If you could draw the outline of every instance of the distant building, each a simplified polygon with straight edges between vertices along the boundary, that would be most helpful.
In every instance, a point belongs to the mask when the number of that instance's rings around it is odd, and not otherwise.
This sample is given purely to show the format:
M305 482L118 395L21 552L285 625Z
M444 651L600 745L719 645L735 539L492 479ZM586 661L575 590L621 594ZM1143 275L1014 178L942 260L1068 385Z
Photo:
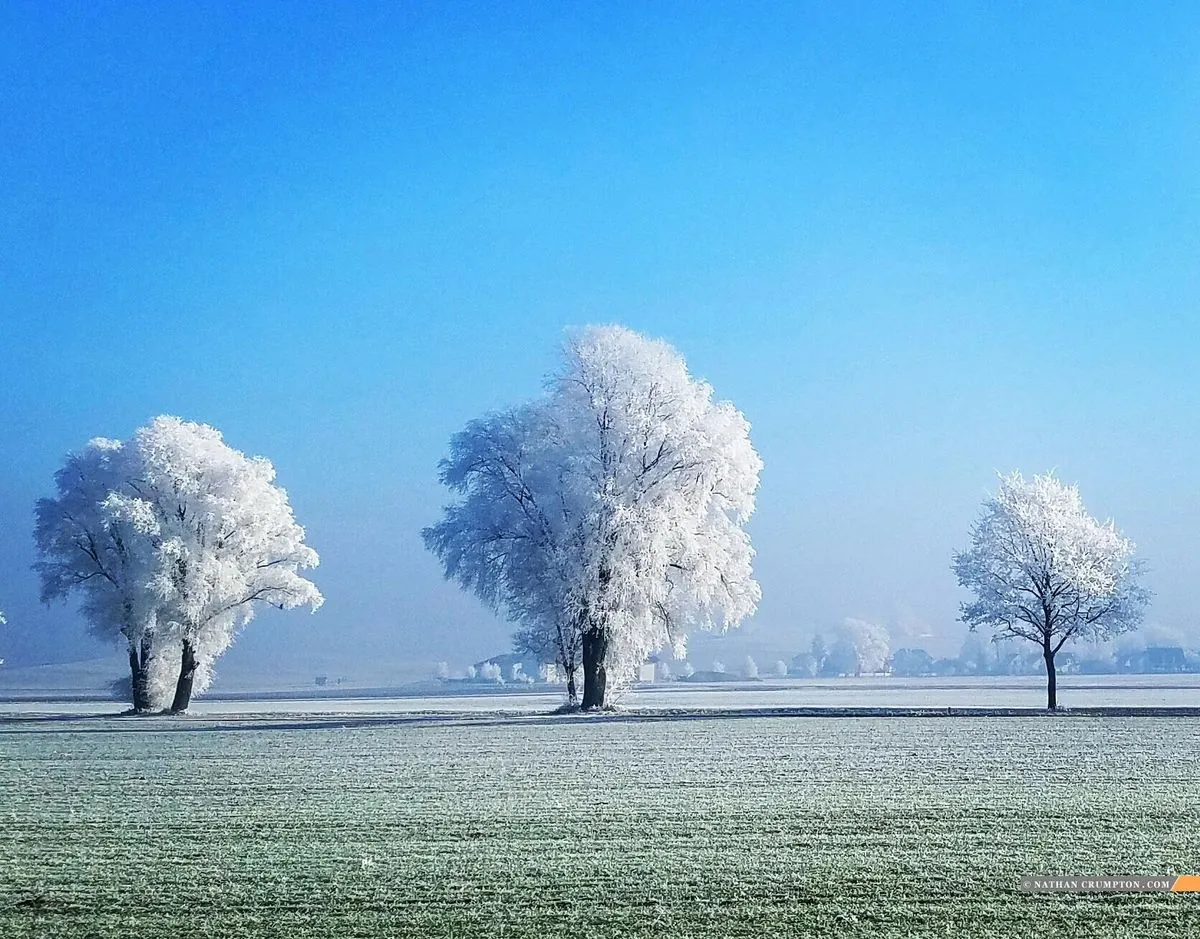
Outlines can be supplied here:
M1188 667L1187 659L1183 649L1177 646L1169 647L1155 646L1147 648L1142 654L1141 669L1144 673L1178 673L1186 671Z
M655 680L656 667L654 663L647 663L640 665L638 670L637 681L643 683L653 683Z

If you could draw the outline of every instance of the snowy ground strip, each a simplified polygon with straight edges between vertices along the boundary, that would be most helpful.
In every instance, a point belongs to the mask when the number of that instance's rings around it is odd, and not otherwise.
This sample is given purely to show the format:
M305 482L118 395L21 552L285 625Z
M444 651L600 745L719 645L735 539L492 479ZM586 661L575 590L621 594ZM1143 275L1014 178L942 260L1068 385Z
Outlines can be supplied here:
M652 721L511 720L271 730L246 722L180 719L0 724L0 790L5 793L0 855L0 935L7 936L485 936L755 936L812 933L845 936L1186 936L1200 917L1196 896L1028 896L1017 891L1022 874L1174 874L1200 871L1195 779L1200 778L1200 718L739 719L713 718Z
M954 707L1043 708L1045 703L1045 678L1040 676L1004 676L941 678L900 678L879 676L852 679L767 681L696 685L680 682L635 687L616 698L617 707L628 709L742 709L756 707ZM272 713L306 713L511 712L550 712L565 700L561 689L488 693L486 689L475 693L415 694L400 691L390 696L312 696L306 689L259 699L207 697L195 698L188 712L194 715L215 716ZM1200 707L1200 674L1069 676L1059 678L1060 705L1065 708L1110 707ZM128 705L120 702L99 700L54 700L55 690L0 687L0 718L36 712L70 714L114 714Z

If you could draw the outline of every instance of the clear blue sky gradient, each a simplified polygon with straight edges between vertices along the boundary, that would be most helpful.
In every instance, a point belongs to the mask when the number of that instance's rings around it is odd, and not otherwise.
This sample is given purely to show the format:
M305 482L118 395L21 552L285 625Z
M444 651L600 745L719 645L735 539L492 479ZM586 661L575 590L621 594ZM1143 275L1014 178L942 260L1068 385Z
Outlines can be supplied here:
M1150 563L1154 621L1193 633L1200 601L1195 534L1200 527L1200 7L1194 4L746 4L32 3L0 8L0 606L10 612L0 649L13 663L86 653L74 611L37 605L30 514L64 453L96 435L124 436L158 412L214 423L239 448L271 457L323 562L316 576L329 601L319 615L265 618L229 656L262 654L282 635L316 655L343 646L387 656L468 661L505 647L507 628L443 582L418 537L443 500L434 476L448 436L472 416L537 393L565 326L614 320L674 342L695 370L747 413L765 466L755 533L764 601L751 630L784 643L850 615L917 622L956 645L962 633L949 561L997 470L1057 471L1136 540Z

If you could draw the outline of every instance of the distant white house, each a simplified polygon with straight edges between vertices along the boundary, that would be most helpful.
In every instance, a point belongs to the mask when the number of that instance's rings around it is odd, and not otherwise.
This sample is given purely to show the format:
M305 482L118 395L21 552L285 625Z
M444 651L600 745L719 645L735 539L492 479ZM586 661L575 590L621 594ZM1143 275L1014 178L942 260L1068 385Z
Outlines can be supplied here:
M637 677L638 683L651 683L655 681L656 675L656 667L654 663L645 663L639 666Z

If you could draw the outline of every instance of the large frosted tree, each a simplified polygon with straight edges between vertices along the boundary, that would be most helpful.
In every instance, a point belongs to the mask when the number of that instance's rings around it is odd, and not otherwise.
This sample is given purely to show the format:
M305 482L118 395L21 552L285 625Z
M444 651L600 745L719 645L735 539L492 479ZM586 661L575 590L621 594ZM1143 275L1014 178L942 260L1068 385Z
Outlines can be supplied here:
M267 459L248 457L226 445L215 428L161 416L138 430L130 441L97 440L69 458L56 476L58 496L38 502L36 537L43 559L38 563L46 601L79 592L91 629L103 637L123 636L128 644L136 710L169 706L174 711L186 711L193 691L207 683L212 665L263 602L281 608L321 605L321 594L298 571L317 565L317 554L304 543L304 532L294 519L285 491L274 484L274 469Z
M750 570L753 553L744 525L753 510L761 463L750 442L748 421L728 402L714 401L712 387L691 377L681 356L668 345L618 326L583 329L566 343L562 363L540 400L475 421L451 440L451 454L441 465L441 481L462 495L424 535L427 545L439 556L448 575L520 623L519 642L527 648L554 648L561 662L577 651L584 678L583 707L604 707L613 682L626 681L649 653L669 645L681 656L690 630L734 627L755 610L761 592Z
M274 484L275 469L264 457L248 457L225 443L217 429L167 416L156 418L135 433L134 444L138 456L137 477L128 487L133 494L115 493L108 501L111 513L138 526L152 545L154 562L151 588L159 602L160 638L179 647L180 667L170 710L185 711L198 683L203 688L213 661L230 646L238 630L253 618L257 605L267 604L283 610L307 605L315 611L324 601L316 586L298 572L318 565L318 554L304 543L304 530L295 520L285 490Z
M985 501L981 514L971 528L971 547L954 557L953 567L960 585L973 592L975 599L962 605L962 618L973 631L981 626L992 630L996 640L1021 639L1037 644L1046 665L1048 708L1057 708L1055 656L1071 640L1102 641L1138 627L1150 593L1137 583L1140 570L1133 543L1119 532L1112 521L1100 522L1087 512L1077 487L1065 484L1049 473L1026 480L1016 472L1000 478L997 493Z

